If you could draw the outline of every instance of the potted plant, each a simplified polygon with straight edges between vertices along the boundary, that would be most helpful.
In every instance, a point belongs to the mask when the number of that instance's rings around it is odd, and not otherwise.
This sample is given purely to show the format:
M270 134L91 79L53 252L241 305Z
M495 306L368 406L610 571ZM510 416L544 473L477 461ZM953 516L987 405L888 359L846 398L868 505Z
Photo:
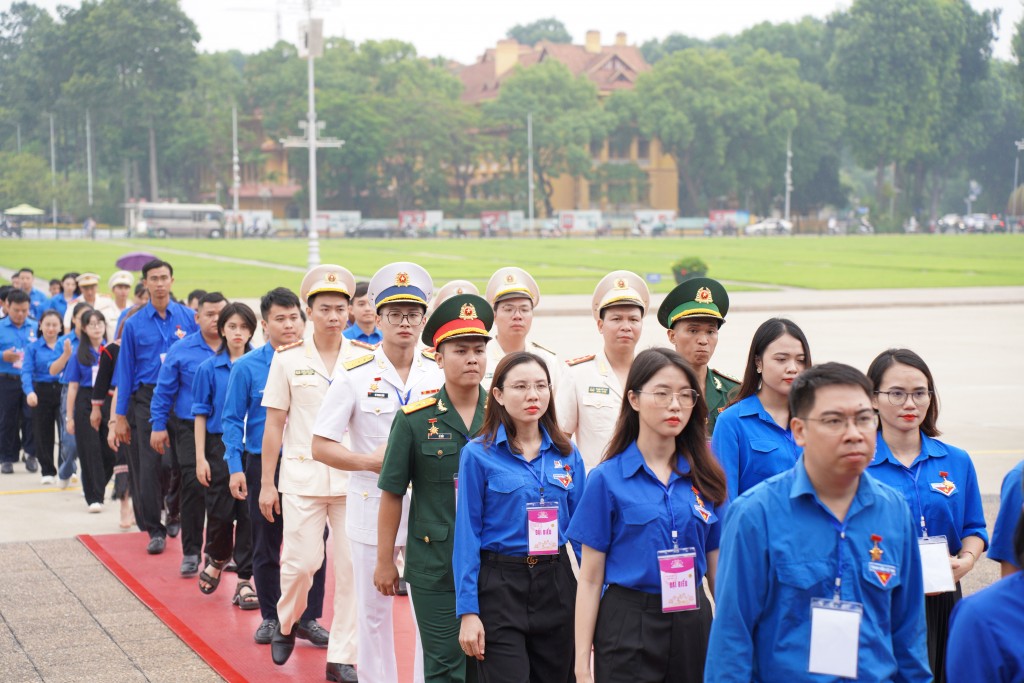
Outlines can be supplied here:
M700 258L696 256L687 256L679 259L671 264L671 270L677 284L681 284L686 278L693 276L702 276L706 275L708 268L707 264Z

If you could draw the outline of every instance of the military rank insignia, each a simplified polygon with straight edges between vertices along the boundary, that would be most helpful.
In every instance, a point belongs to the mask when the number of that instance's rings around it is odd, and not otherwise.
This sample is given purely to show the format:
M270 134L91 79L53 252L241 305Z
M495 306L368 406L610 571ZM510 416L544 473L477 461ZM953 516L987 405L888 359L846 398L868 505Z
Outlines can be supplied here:
M931 483L930 487L934 490L948 497L950 497L957 489L956 484L948 480L948 472L941 470L939 474L943 481L935 483Z

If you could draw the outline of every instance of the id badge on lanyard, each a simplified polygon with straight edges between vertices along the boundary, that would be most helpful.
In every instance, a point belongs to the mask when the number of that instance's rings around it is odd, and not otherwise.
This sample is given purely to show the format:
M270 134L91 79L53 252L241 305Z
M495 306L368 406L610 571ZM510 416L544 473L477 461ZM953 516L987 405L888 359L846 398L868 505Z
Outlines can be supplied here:
M859 603L835 599L813 598L811 602L811 635L808 673L828 675L851 679L857 679L859 645L859 632L863 614L863 606Z
M700 609L697 599L697 587L695 567L696 552L693 547L677 548L658 551L657 556L661 582L662 608L663 613L694 610Z
M527 503L528 551L529 555L553 555L559 553L558 542L559 537L558 516L558 505L544 502Z
M930 594L956 591L951 564L948 543L945 536L925 536L918 539L922 566L924 593Z

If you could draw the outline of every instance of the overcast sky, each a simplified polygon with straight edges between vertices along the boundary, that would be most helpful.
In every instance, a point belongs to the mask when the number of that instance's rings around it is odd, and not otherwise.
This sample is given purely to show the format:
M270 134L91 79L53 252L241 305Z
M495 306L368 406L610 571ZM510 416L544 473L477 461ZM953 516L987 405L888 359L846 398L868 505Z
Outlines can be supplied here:
M562 21L579 44L588 30L600 30L603 44L611 44L617 31L627 32L628 42L637 44L677 32L704 39L724 34L734 34L763 21L778 22L792 21L808 14L823 18L835 10L848 7L852 2L831 0L724 0L700 1L630 0L626 2L596 2L592 0L517 0L513 3L477 0L315 0L315 15L325 18L325 35L342 35L357 42L372 39L395 38L413 43L421 55L450 57L465 63L473 62L488 47L493 47L511 26L553 16ZM235 48L250 54L271 46L277 39L277 16L280 11L282 37L295 43L298 23L304 15L304 0L180 0L184 11L196 22L202 37L199 48L209 52ZM1001 8L1000 34L994 51L1000 58L1011 59L1010 38L1024 11L1021 0L969 0L977 10ZM80 0L34 0L36 4L53 9L59 4L78 6ZM9 9L12 0L0 0L0 8Z

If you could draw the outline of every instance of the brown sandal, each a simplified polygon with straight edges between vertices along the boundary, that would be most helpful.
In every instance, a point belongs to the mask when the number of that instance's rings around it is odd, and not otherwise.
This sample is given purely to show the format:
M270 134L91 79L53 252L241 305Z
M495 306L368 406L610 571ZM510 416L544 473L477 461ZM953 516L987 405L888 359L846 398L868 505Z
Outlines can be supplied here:
M247 580L240 580L237 585L234 595L232 599L232 604L236 605L242 610L247 611L260 608L258 598L251 583ZM243 589L247 589L248 593L242 594Z

